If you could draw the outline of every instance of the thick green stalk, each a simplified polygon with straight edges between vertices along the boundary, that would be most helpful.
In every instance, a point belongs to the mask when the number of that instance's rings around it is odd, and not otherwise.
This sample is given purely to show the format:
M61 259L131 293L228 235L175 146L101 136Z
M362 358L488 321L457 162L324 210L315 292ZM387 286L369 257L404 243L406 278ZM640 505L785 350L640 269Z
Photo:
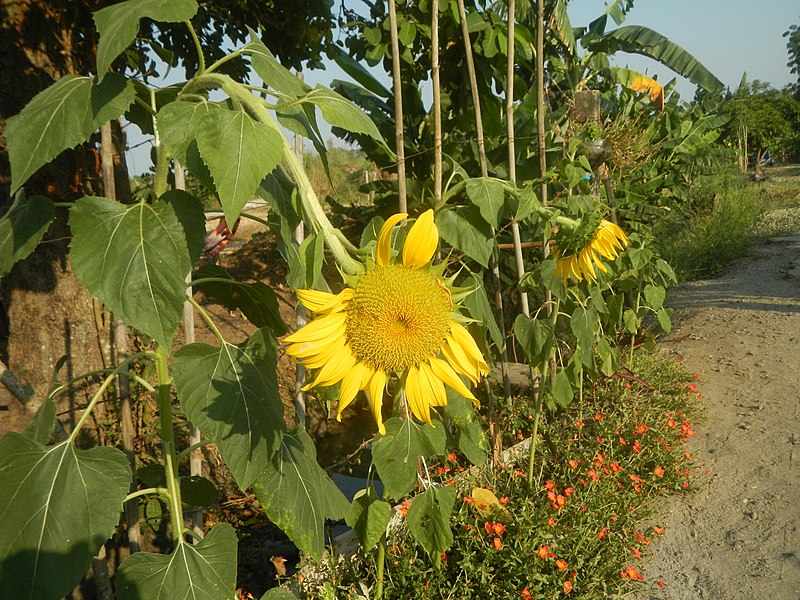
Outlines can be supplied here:
M183 525L184 521L180 491L176 445L173 427L172 414L172 381L169 373L167 353L163 346L158 346L156 360L158 384L158 398L159 412L163 457L166 474L167 488L169 492L170 516L173 532L173 539L176 545L182 542L183 536Z
M377 549L377 555L376 559L377 563L377 569L375 593L375 600L381 600L383 596L384 573L385 569L386 541L386 534L384 533L381 537Z

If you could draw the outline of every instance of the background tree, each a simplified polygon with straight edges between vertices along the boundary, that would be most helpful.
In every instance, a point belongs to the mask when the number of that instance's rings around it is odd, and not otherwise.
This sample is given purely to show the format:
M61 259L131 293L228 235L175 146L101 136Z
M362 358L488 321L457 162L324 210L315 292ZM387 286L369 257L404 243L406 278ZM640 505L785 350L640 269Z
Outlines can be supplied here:
M787 48L789 56L789 60L787 64L790 68L790 72L797 76L797 82L793 85L795 98L800 99L800 25L793 25L782 35L787 38Z

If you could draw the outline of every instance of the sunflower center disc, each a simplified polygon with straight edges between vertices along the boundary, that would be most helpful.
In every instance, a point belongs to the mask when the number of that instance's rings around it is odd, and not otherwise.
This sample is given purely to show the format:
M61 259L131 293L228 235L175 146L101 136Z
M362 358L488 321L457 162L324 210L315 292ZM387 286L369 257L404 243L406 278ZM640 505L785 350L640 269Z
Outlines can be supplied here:
M400 371L436 354L449 330L451 306L448 294L438 279L427 272L398 265L391 265L384 267L378 267L362 276L355 288L355 293L347 307L346 338L355 358L373 368L387 372Z

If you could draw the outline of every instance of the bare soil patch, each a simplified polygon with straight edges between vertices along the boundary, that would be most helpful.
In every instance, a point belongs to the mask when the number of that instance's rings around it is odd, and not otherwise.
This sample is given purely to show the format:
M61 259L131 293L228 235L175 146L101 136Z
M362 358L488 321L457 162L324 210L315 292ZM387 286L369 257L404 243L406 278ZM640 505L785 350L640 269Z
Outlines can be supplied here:
M688 448L708 471L707 482L698 493L669 500L666 533L655 546L647 573L653 587L643 597L655 600L750 600L754 599L795 600L800 597L800 506L798 495L800 483L800 236L771 239L757 247L752 256L736 263L720 278L676 287L670 291L668 302L675 308L673 332L661 342L662 347L681 356L688 371L701 374L699 386L707 405L707 420ZM663 581L663 589L654 585L657 580Z

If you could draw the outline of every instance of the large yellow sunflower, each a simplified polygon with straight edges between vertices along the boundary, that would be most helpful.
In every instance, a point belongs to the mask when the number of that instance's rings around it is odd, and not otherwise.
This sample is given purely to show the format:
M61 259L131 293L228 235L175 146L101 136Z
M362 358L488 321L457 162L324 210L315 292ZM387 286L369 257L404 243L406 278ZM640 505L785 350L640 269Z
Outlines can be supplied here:
M561 277L565 284L570 276L579 282L585 279L590 282L596 278L595 265L601 272L607 272L607 268L603 263L601 256L611 262L617 257L618 251L623 249L628 243L628 238L618 225L606 220L600 220L599 224L590 237L587 243L577 248L561 248L557 239L554 253L556 261L556 271Z
M348 280L349 286L338 294L309 290L296 290L301 303L316 315L310 323L284 340L289 355L309 368L318 370L313 381L303 389L340 383L337 419L361 390L367 391L374 416L381 433L385 434L381 413L382 402L389 378L395 374L405 389L409 408L417 419L431 424L430 407L447 405L445 384L477 405L478 401L461 378L466 377L473 385L490 371L475 341L459 320L463 320L454 304L451 283L441 276L442 268L430 265L439 240L432 209L420 216L408 232L399 261L392 257L391 237L394 227L408 216L404 213L395 214L385 222L379 233L373 259L368 259L362 274Z

